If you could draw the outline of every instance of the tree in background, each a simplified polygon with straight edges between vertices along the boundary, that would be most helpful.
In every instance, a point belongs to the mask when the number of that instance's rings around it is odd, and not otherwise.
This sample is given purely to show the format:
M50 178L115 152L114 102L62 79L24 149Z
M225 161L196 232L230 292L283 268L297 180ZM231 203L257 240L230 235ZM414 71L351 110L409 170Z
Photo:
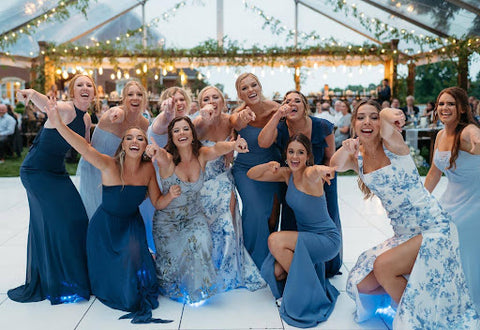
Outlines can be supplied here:
M445 61L419 66L416 67L415 87L415 97L416 103L425 103L432 100L435 100L441 90L448 87L457 86L457 69L455 64L449 61Z

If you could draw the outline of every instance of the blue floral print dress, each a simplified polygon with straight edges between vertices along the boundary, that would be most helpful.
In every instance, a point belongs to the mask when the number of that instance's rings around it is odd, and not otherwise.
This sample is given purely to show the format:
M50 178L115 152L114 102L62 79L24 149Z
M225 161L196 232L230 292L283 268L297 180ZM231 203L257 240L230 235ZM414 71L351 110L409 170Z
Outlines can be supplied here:
M235 208L232 217L232 212L230 209L230 202L234 188L233 177L230 170L225 164L225 157L221 156L214 160L207 163L205 170L205 181L203 187L200 192L201 196L201 203L208 222L213 244L212 257L218 273L219 281L219 290L225 291L245 286L248 290L254 291L267 285L261 276L259 271L245 247L243 243L242 222L237 200L235 194ZM203 145L212 147L215 143L211 141L202 141Z
M393 322L394 329L480 329L479 317L475 309L467 287L460 257L457 229L446 212L442 210L438 202L424 187L412 158L408 155L397 155L385 149L385 153L392 164L367 174L363 174L363 159L360 153L358 157L359 173L361 179L380 200L387 213L394 231L394 236L382 243L362 253L350 273L347 282L347 292L356 303L357 308L355 318L358 323L371 318L380 310L389 306L391 302L389 295L371 295L358 293L357 284L361 281L372 271L375 259L384 252L405 242L415 236L421 234L423 238L417 258L408 279L408 283L398 306Z

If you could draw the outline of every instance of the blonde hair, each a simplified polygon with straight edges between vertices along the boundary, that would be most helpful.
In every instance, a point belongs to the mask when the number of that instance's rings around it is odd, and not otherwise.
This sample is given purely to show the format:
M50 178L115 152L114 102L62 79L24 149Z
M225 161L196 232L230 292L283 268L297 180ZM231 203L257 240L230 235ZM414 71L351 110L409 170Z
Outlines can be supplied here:
M160 104L165 100L174 96L177 92L181 93L184 97L186 101L187 105L186 107L189 111L191 103L191 99L187 92L182 88L180 87L175 86L173 87L167 88L160 96L159 104Z
M237 95L240 89L241 82L248 77L250 77L254 79L260 87L261 91L262 89L261 100L264 100L265 98L263 95L263 88L257 76L252 73L250 73L246 72L239 75L240 76L236 79L235 86L237 91ZM245 101L244 102L245 104Z
M142 93L141 109L142 113L146 108L148 103L147 102L147 95L146 91L144 87L139 81L135 80L130 80L124 87L122 91L122 104L124 107L126 106L125 101L128 95L128 90L133 86L135 86L139 88Z
M210 86L212 85L204 87L199 93L198 96L198 102L201 109L203 103L202 98L203 100L203 95L210 89L212 89L216 91L220 96L224 105L224 107L225 108L226 104L224 96L220 89L216 88L218 87L212 86ZM223 109L222 108L222 113L224 110L226 109Z
M120 143L113 157L120 168L120 176L122 184L122 188L125 185L123 177L124 171L125 152L123 149L123 143L126 136L129 131L134 129L139 130L142 134L147 144L148 144L148 139L147 135L144 130L138 127L131 127L126 130L123 135ZM141 162L146 162L150 161L150 159L145 153L142 157Z
M305 118L311 115L310 107L307 99L304 94L299 91L295 90L289 90L285 95L283 99L283 101L284 103L288 95L295 93L300 96L301 101L304 106L304 116Z

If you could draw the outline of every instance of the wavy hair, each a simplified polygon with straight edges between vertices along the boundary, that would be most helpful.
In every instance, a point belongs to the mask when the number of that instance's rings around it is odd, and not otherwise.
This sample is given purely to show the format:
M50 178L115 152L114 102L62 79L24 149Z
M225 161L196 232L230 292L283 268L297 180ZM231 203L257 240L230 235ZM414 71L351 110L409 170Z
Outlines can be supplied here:
M142 97L141 104L140 108L142 112L146 109L148 104L147 101L147 93L144 87L139 81L135 80L131 80L127 82L122 91L122 106L126 106L125 102L128 95L128 91L130 87L135 86L139 88L142 93Z
M474 118L473 112L469 104L468 100L468 96L465 90L458 87L450 87L442 90L439 94L437 98L436 103L434 110L434 121L436 122L438 119L438 104L440 97L444 94L448 94L454 98L456 104L455 109L456 113L457 121L455 129L455 133L454 142L451 149L451 155L448 169L456 169L456 160L458 157L458 153L460 149L461 138L461 134L465 127L467 127L470 123L478 127L479 125Z
M124 169L125 153L123 149L123 143L127 134L129 131L134 129L139 130L142 134L147 144L148 144L148 139L146 134L144 130L138 127L132 127L128 129L127 129L123 135L120 143L113 157L118 165L120 169L120 176L123 187L125 185L123 177ZM141 162L148 162L152 160L144 153L141 158Z
M376 101L372 99L361 99L357 104L354 109L351 119L351 128L352 132L351 136L355 136L354 126L356 121L357 113L361 106L368 105L372 106L380 113L381 109L381 105ZM357 180L358 186L364 195L364 199L368 199L373 197L374 194L371 191L361 179L359 175Z
M286 149L284 151L285 155L284 155L286 160L287 151L289 146L292 142L297 142L301 143L304 147L307 153L307 161L305 165L310 166L314 165L314 158L312 149L312 145L311 141L307 136L302 133L298 133L298 134L293 135L288 141Z
M173 161L176 166L181 162L181 157L178 150L177 146L173 143L173 128L176 123L183 120L187 122L192 132L193 141L192 142L192 150L193 154L197 157L199 156L199 151L202 146L202 144L198 138L195 128L190 118L186 116L177 117L172 120L168 126L168 140L165 146L165 150L170 153L173 157Z

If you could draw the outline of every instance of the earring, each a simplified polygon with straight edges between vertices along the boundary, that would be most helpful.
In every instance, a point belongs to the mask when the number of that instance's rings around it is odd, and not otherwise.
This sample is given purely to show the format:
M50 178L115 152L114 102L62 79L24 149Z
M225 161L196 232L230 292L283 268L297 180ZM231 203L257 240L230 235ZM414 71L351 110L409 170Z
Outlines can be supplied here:
M285 163L288 167L288 163L287 160L285 160Z
M121 154L120 152L121 157L125 157L126 152L124 152L126 151L122 149Z

